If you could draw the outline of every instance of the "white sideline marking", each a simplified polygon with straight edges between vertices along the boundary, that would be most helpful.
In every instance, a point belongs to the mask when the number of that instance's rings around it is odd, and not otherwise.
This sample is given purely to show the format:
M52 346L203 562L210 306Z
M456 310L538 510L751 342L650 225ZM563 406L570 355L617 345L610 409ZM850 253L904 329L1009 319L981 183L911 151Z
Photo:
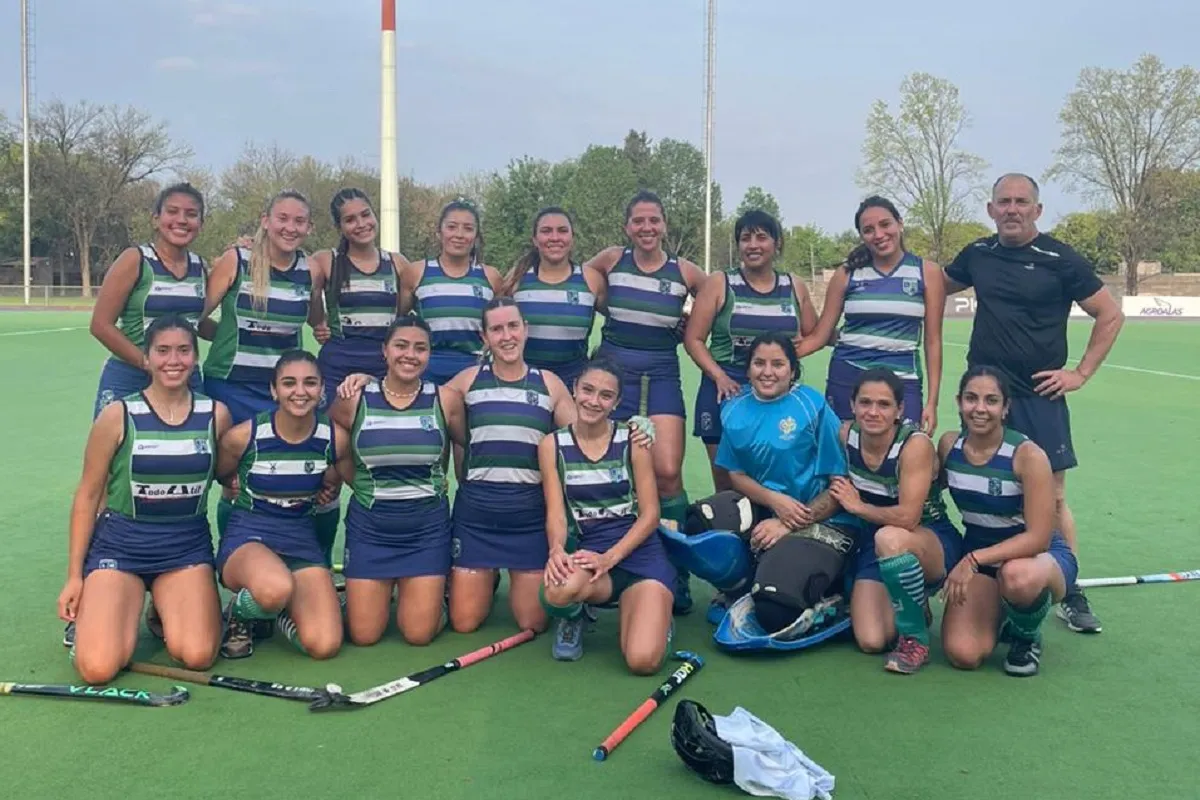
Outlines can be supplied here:
M1100 370L1109 369L1114 369L1134 372L1148 374L1165 377L1170 377L1196 381L1200 381L1200 376L1148 369L1115 364L1106 361L1101 366ZM966 349L968 345L955 342L944 342L945 345ZM1079 359L1069 359L1068 363L1076 364L1079 363Z
M0 337L29 335L69 331L85 330L89 326L76 326L72 327L63 327L59 328L9 332L0 333Z

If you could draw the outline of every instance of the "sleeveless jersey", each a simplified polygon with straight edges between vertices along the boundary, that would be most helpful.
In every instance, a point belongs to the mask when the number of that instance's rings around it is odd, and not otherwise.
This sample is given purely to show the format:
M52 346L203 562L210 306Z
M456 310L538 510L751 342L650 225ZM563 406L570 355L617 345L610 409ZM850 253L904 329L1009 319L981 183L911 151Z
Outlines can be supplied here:
M144 332L156 318L170 314L179 314L195 325L203 311L207 266L201 256L187 252L187 269L184 278L178 278L167 269L153 246L145 243L139 247L141 256L138 279L128 296L119 318L118 326L124 335L139 348L144 345Z
M341 286L340 297L330 303L327 313L331 336L336 338L372 340L382 342L387 329L397 315L397 281L395 267L390 254L380 250L378 268L373 274L362 273L351 261L347 282ZM335 250L331 257L336 260L337 254Z
M629 431L627 425L614 422L612 439L606 452L598 461L592 461L580 448L570 427L560 428L555 434L558 470L567 506L586 533L589 523L636 520L638 510L629 447Z
M480 368L466 395L465 401L469 432L466 459L467 480L519 484L541 484L537 448L542 438L554 429L551 397L540 370L530 367L525 377L518 381L506 382L498 378L489 363Z
M843 325L833 357L847 362L860 369L884 367L889 369L905 381L921 378L921 365L918 353L925 314L924 297L923 259L907 252L891 274L883 275L870 265L857 269L850 275L845 292Z
M678 262L675 258L668 258L664 265L652 274L643 273L635 263L632 248L626 248L618 262L608 274L607 319L602 331L603 341L617 346L638 350L665 351L674 350L682 339L677 330L689 292Z
M585 360L595 312L595 297L588 285L581 266L573 265L569 278L559 283L553 284L542 282L535 269L527 272L520 281L514 297L528 325L525 353L526 363L553 371L560 366Z
M961 514L966 538L988 545L1002 541L1026 530L1023 512L1023 486L1013 470L1016 448L1029 439L1025 435L1005 427L1002 441L996 452L985 465L977 466L967 460L963 451L964 435L960 435L947 455L945 469L949 492Z
M749 348L755 337L768 332L782 332L793 338L799 331L799 312L795 298L791 276L775 270L775 287L770 292L762 293L752 288L740 269L726 273L726 287L725 300L713 322L709 349L714 359L722 366L745 368L748 364Z
M234 503L235 507L276 516L295 518L312 515L315 495L321 490L325 469L334 462L334 445L332 428L325 414L318 414L311 435L299 443L289 443L279 436L275 428L274 410L258 413L253 421L250 441L238 464L239 492Z
M355 475L352 488L356 501L365 508L372 508L378 502L418 500L447 497L447 483L441 460L448 438L437 387L432 383L424 381L418 394L407 408L400 411L389 404L379 382L373 382L364 388L350 434L355 468Z
M858 423L853 422L847 432L846 449L849 477L864 502L874 506L887 507L898 505L900 489L900 455L905 444L913 435L926 436L914 426L903 422L896 430L893 441L885 457L877 470L871 470L866 464L861 449L861 432ZM924 525L947 519L947 513L938 481L934 480L924 503L920 523Z
M302 346L302 328L308 316L311 293L311 277L305 255L298 251L293 264L286 272L271 268L268 298L264 309L255 307L249 270L250 251L239 247L236 278L221 302L221 319L204 367L204 375L234 382L266 386L271 382L275 365L282 352Z
M417 314L427 322L432 332L431 344L433 351L450 350L478 356L482 351L482 313L485 306L493 297L494 293L482 265L472 263L466 275L461 278L447 276L438 259L427 259L422 278L415 292Z
M109 466L106 503L109 509L129 518L160 522L191 520L207 520L209 488L214 476L216 447L214 401L205 395L192 393L192 410L179 425L169 425L153 411L143 393L134 393L122 399L124 410L124 437Z

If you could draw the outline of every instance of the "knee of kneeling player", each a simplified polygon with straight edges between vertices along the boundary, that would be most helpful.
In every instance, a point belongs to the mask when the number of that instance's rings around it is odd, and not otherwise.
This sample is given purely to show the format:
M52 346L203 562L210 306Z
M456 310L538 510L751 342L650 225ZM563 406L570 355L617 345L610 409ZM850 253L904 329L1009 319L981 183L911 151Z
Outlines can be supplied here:
M673 464L659 472L656 464L656 483L660 498L669 498L683 493L681 466Z
M870 630L860 630L857 626L854 630L854 634L857 645L862 652L870 654L876 654L884 652L888 644L887 631L874 629Z
M624 655L627 666L631 673L643 676L656 674L661 666L665 652L664 647L652 648L645 648L632 646Z
M958 643L950 641L943 641L943 648L947 659L953 667L963 670L974 670L980 668L987 656L978 646L971 643Z
M312 635L308 638L301 636L301 643L306 653L315 660L324 660L333 658L339 653L342 642L342 636L340 631L333 630Z
M587 585L587 577L577 581L573 577L562 586L557 585L543 586L541 591L543 603L552 614L555 610L565 609L580 602L580 597Z
M216 658L219 642L189 641L174 645L168 643L167 649L171 657L188 669L202 671L208 669L214 662Z
M273 612L280 611L289 603L295 584L293 576L289 573L285 577L273 578L262 581L251 590L251 594L255 601L263 610Z
M884 558L896 556L910 549L909 542L912 535L911 531L897 526L890 525L879 528L874 535L875 554L879 557Z
M1026 605L1035 601L1038 596L1045 588L1042 571L1038 567L1034 559L1019 559L1003 563L999 571L1000 593L1005 599L1018 605Z
M83 682L90 685L99 685L108 683L119 673L123 665L117 663L115 659L99 654L94 655L86 651L75 650L74 664L76 671Z

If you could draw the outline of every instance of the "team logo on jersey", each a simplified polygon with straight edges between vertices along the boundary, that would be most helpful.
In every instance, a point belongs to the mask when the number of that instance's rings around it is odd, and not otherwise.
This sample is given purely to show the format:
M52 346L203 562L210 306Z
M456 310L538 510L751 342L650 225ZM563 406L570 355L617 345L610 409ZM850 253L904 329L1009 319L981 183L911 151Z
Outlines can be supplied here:
M792 315L795 313L795 309L794 304L790 301L784 301L781 306L783 313L787 315Z
M526 402L531 405L539 406L539 397L538 393L532 390L526 390Z
M796 420L792 416L787 416L780 421L778 426L782 440L787 441L791 440L797 428Z
M914 278L903 278L901 282L902 291L909 296L916 296L918 289L918 281Z
M580 293L576 290L568 290L566 293L566 300L569 305L580 305Z
M672 285L670 281L666 279L659 279L659 292L662 294L672 294Z
M988 493L992 496L1000 496L1002 493L1002 482L1000 478L996 477L989 477L988 482Z
M210 445L207 439L199 438L193 439L193 447L196 454L210 454Z
M428 415L424 415L419 418L419 423L422 429L426 431L433 431L437 428L433 417Z
M383 288L386 293L395 293L396 289L396 284L394 278L388 275L383 281Z
M306 460L304 464L304 470L306 474L312 474L315 470L316 466L314 462L310 460Z
M472 290L473 296L478 299L483 299L484 295L483 288L478 285L473 285Z
M624 468L620 467L609 468L609 480L613 483L619 483L625 481L626 479Z
M305 286L297 284L293 284L292 291L293 296L298 298L307 297L309 293L309 288Z

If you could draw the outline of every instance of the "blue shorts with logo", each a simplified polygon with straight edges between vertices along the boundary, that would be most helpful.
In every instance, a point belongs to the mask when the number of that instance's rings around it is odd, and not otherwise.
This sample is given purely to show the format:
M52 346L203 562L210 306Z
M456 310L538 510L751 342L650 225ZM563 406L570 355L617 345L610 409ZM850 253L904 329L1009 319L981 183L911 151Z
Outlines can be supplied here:
M707 445L718 445L723 430L720 411L721 404L717 402L717 384L706 374L702 374L696 397L694 409L694 426L693 435L699 438ZM748 385L748 376L745 368L728 365L720 365L728 377L743 386Z

